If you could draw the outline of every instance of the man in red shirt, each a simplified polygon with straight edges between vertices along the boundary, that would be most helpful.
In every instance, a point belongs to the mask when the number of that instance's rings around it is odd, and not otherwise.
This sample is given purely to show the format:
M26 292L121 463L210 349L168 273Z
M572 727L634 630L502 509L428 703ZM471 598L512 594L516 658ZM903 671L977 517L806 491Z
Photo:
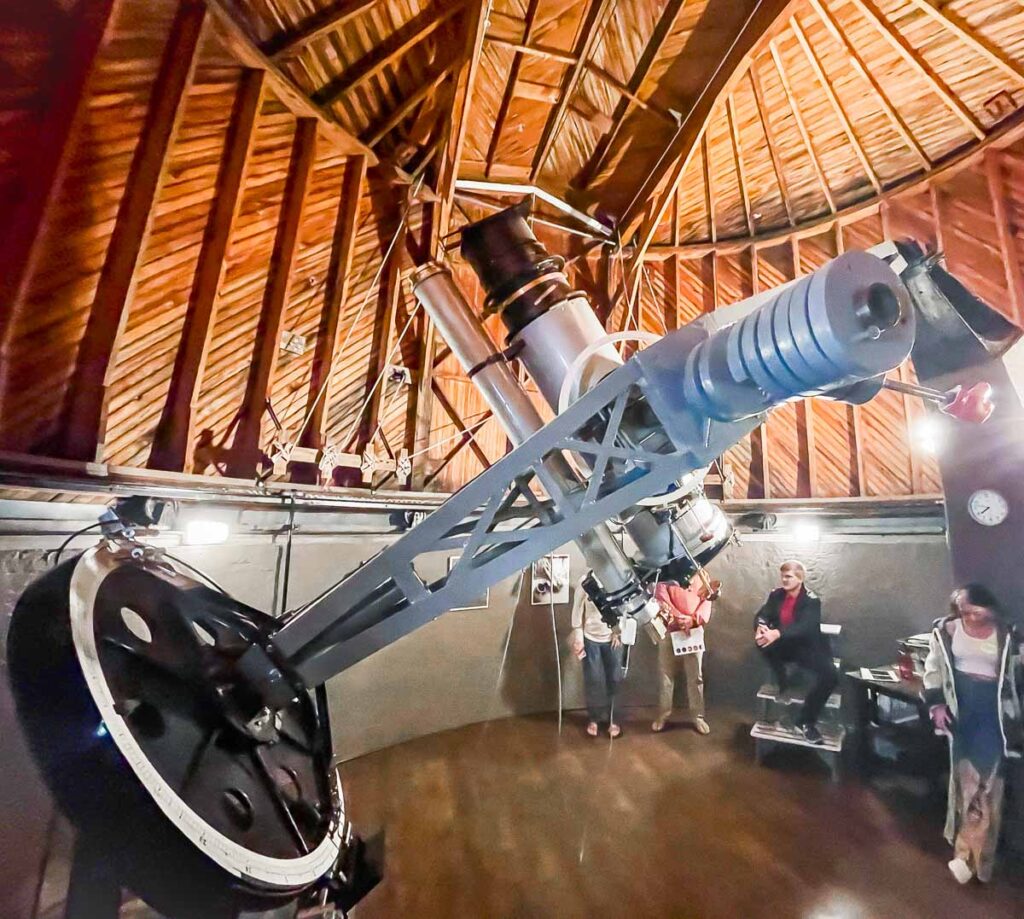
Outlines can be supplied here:
M661 732L673 711L677 687L682 686L685 691L685 707L697 733L705 735L711 732L705 717L702 665L703 649L680 654L675 653L673 634L678 633L683 637L689 637L692 630L706 625L711 615L711 603L700 589L692 583L686 587L673 580L664 580L655 585L654 597L659 603L669 634L658 644L658 654L660 681L659 715L652 725L652 731Z
M786 663L794 663L811 674L812 682L797 722L797 727L810 742L821 745L823 738L815 723L829 696L837 684L838 676L831 659L828 643L821 634L821 603L819 598L805 587L806 570L800 561L786 561L780 568L780 587L771 592L755 618L754 640L773 672L781 696L788 691Z

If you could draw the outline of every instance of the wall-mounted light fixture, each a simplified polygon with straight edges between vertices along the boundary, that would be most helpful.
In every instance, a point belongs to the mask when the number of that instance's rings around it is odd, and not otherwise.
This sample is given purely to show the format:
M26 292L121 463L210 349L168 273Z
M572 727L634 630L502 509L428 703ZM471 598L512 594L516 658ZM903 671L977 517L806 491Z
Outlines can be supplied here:
M815 542L820 538L821 532L820 524L816 521L808 519L801 519L793 522L791 526L792 537L799 542Z
M212 545L226 542L230 533L229 524L223 521L204 519L197 519L186 522L184 529L184 544L189 545Z

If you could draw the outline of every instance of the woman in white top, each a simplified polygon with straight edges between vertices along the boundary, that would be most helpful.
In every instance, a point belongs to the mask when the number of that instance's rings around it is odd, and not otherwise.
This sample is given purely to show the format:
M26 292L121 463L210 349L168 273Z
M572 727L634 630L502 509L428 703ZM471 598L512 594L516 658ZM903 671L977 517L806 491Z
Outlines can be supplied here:
M1004 781L1004 758L1022 755L1020 706L1017 686L1020 661L1019 641L1010 625L1003 620L995 596L980 584L969 584L953 592L951 614L934 624L924 678L925 696L935 728L949 737L951 761L950 782L945 836L954 847L954 858L948 866L960 884L974 877L987 882L991 877L1000 824Z
M597 737L602 723L607 724L610 737L614 739L621 734L621 726L615 722L614 699L623 674L624 649L616 632L601 617L600 613L583 588L584 576L576 586L571 618L572 631L570 638L571 649L583 662L584 687L589 719L587 727L587 735Z

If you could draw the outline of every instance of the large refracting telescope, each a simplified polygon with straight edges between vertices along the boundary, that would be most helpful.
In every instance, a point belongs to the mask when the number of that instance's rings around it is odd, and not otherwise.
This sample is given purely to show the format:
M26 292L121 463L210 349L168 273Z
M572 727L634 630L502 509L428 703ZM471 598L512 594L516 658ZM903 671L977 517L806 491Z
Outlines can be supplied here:
M731 309L736 321L722 329L700 321L671 332L623 362L584 296L570 289L561 260L547 253L530 232L521 209L511 209L463 230L463 255L482 280L488 312L498 313L508 333L507 348L495 346L442 263L422 266L413 275L415 293L508 434L513 449L394 543L307 604L276 619L229 597L136 536L128 523L109 523L99 544L35 582L20 600L9 635L9 660L18 709L29 740L60 805L87 834L104 841L125 882L166 915L214 917L253 902L272 903L315 890L345 906L357 901L371 883L331 768L334 756L323 694L312 694L329 679L568 542L576 541L594 575L585 586L606 618L629 637L652 618L647 585L661 571L684 576L708 562L730 538L729 524L700 488L704 470L781 403L813 395L863 402L881 387L881 376L904 361L914 342L914 313L905 286L884 260L850 251L778 292ZM518 359L556 414L545 424L509 363ZM442 551L455 557L449 574L431 580L426 559ZM360 701L350 698L330 713L337 720Z

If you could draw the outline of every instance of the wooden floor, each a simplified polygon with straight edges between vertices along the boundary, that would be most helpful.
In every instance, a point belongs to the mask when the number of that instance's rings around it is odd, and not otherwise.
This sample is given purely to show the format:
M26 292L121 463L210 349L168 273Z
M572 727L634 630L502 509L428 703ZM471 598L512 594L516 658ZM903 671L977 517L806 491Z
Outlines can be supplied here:
M1021 917L1024 913L1024 879L1019 868L1005 868L991 885L959 887L947 872L949 851L940 836L944 804L911 781L829 784L826 771L799 751L785 751L762 768L754 765L748 723L716 721L708 738L679 727L654 736L640 716L615 743L585 737L581 721L567 718L560 737L554 716L512 719L460 729L406 743L347 764L343 770L350 812L362 834L386 829L386 880L352 912L354 919L385 917L668 917L675 919L729 919L757 917L829 919L908 919Z

